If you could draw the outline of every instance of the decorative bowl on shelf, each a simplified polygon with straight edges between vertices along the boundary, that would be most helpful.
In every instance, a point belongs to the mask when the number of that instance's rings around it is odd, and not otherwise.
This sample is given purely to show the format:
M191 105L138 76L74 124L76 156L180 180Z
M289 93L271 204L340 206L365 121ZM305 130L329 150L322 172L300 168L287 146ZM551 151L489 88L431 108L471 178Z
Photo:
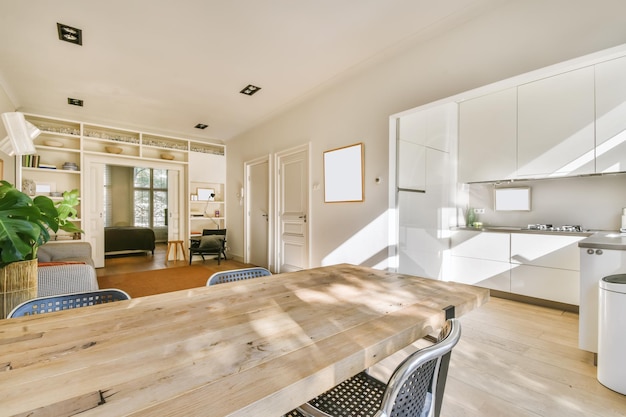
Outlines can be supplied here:
M167 153L163 153L160 155L162 159L167 160L174 160L174 155Z
M106 146L105 149L108 153L117 154L118 154L122 153L123 149L123 148L116 146Z
M51 140L47 140L43 142L46 146L55 147L63 147L63 143L59 141Z

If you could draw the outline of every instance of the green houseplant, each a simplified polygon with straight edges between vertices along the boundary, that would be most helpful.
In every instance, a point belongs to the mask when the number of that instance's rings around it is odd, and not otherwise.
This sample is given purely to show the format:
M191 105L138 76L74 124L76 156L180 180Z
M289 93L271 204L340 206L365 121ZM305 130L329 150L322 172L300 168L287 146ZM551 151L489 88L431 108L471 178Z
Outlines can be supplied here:
M82 230L68 219L75 218L77 212L75 206L79 203L77 190L63 192L63 199L56 202L45 196L37 196L32 198L5 181L0 181L0 318L4 318L13 307L26 299L36 297L37 291L37 251L40 246L50 240L50 232L61 230L72 233L82 233Z

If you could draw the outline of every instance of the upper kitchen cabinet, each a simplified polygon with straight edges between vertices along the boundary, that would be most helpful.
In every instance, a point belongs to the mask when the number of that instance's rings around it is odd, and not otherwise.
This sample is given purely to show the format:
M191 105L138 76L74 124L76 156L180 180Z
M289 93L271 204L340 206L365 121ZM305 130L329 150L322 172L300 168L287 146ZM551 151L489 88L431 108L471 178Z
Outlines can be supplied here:
M431 148L446 152L449 152L450 142L457 135L457 107L456 103L449 103L403 116L398 119L398 136L399 140L425 146Z
M439 106L409 114L398 118L397 123L398 187L402 189L421 190L427 190L427 150L433 150L448 153L451 140L457 136L457 103L450 103L445 105Z
M519 86L518 91L518 156L517 177L525 178L576 175L594 173L594 149L595 145L594 134L595 109L594 102L594 67L590 66Z
M596 172L601 173L626 171L626 57L596 64Z
M516 170L517 144L517 87L505 90L462 102L459 107L459 152L458 181L463 183L493 181L514 178Z

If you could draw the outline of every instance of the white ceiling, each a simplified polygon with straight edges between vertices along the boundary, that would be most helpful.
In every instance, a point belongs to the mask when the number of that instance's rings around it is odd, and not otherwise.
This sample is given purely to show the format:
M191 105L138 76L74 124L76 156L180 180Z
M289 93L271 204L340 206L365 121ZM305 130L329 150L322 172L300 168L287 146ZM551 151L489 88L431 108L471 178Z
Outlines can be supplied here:
M349 72L382 59L390 53L443 32L505 1L501 0L191 0L118 0L96 1L74 0L1 0L0 6L0 83L18 110L178 136L225 141L282 111ZM83 29L83 45L79 46L58 40L56 22ZM238 92L248 84L259 85L263 89L251 98ZM67 97L84 99L84 108L67 105ZM197 123L210 124L204 132L192 127Z

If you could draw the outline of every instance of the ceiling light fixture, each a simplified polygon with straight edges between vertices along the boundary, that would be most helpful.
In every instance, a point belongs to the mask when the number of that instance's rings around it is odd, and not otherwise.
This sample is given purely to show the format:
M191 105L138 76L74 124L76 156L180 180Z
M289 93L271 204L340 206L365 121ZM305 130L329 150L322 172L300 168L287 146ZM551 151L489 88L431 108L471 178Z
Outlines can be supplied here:
M254 94L260 90L262 88L250 84L239 92L242 93L242 94L250 96Z
M79 45L82 45L82 30L63 24L57 23L58 35L60 40L68 42Z
M68 98L67 100L70 105L78 106L83 107L83 100L79 99L72 98Z
M206 124L199 123L195 125L195 128L201 129L205 129L209 126Z

